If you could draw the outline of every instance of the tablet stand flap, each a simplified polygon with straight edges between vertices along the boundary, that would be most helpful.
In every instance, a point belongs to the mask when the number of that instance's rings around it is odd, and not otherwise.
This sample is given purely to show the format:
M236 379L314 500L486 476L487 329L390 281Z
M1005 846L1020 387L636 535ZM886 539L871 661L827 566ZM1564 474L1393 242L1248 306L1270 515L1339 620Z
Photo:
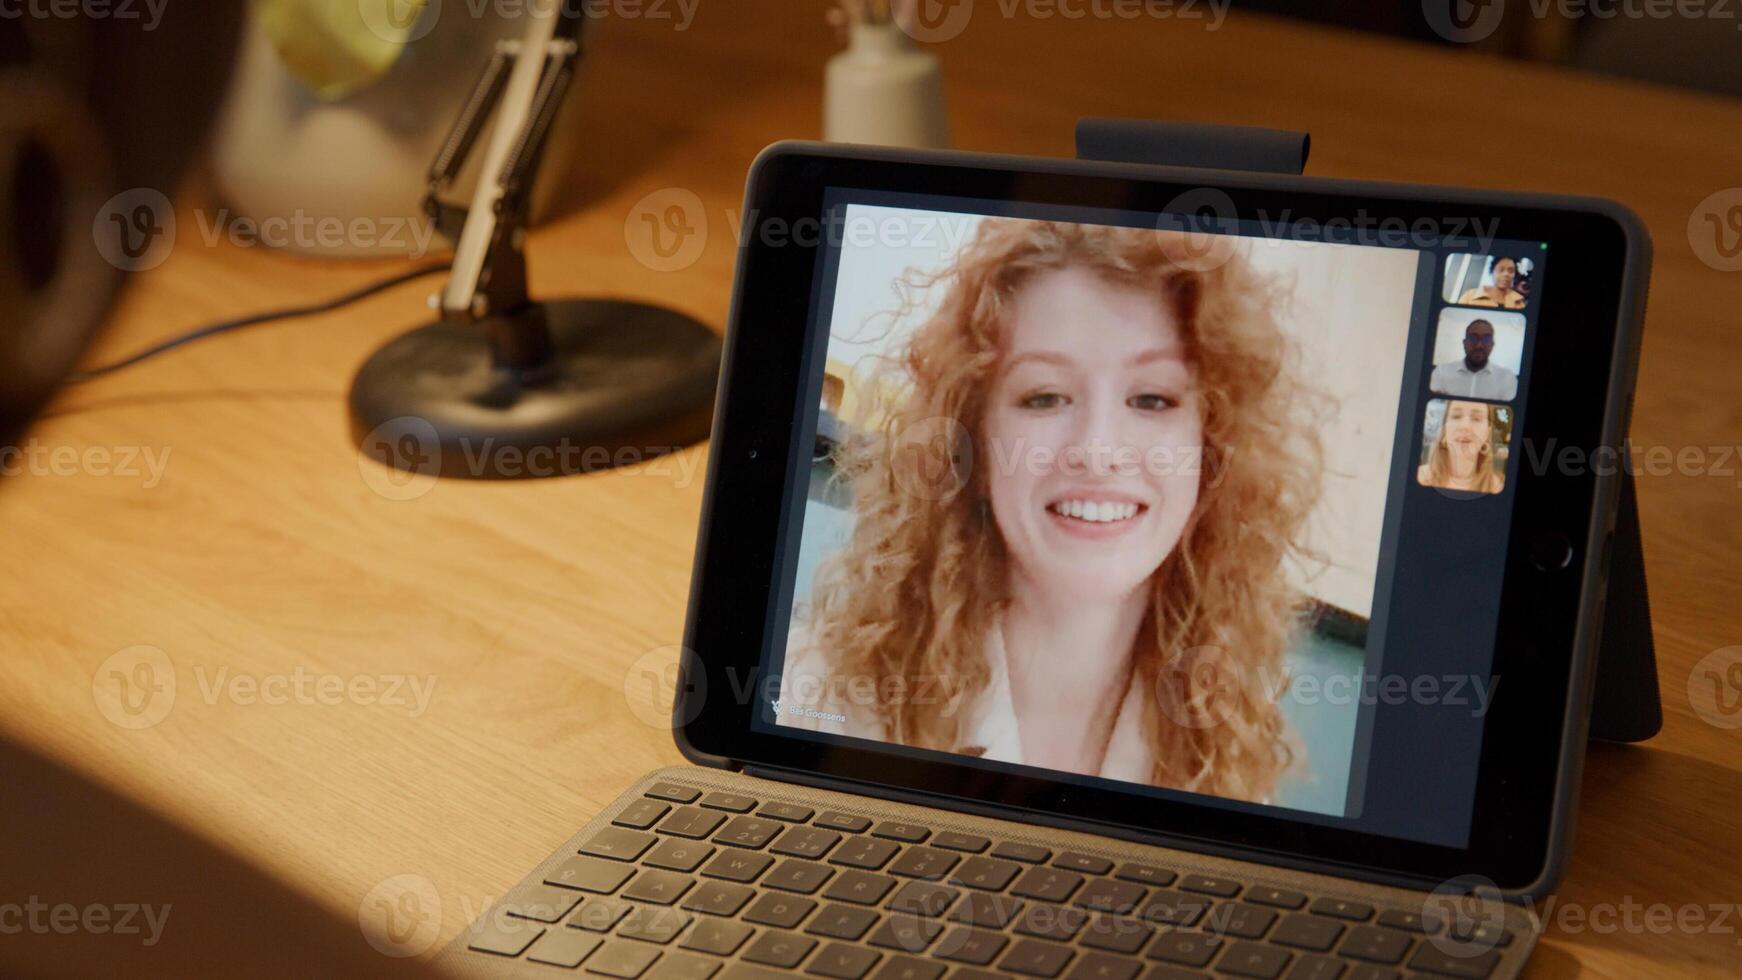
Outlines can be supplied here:
M1661 729L1662 715L1633 474L1623 471L1613 540L1589 729L1590 739L1634 743L1651 738ZM1076 151L1079 159L1178 167L1301 174L1311 145L1307 133L1224 125L1084 117L1076 125Z
M1302 174L1311 145L1308 133L1212 124L1086 117L1079 120L1076 129L1076 156L1081 159L1180 167Z

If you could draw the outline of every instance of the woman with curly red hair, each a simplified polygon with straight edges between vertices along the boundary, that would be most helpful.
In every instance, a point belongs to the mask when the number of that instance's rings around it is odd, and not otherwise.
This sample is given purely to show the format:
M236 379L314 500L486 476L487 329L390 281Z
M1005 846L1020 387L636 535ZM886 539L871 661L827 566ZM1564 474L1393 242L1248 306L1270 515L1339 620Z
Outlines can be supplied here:
M1318 493L1321 468L1313 396L1296 381L1295 347L1277 324L1284 293L1225 238L1208 257L1197 238L1174 232L1010 219L985 219L948 268L918 285L944 289L942 301L871 385L870 428L837 450L838 474L851 485L855 520L851 541L820 566L810 603L796 615L782 681L781 723L924 748L1246 800L1268 800L1298 755L1276 702L1302 601L1286 575Z

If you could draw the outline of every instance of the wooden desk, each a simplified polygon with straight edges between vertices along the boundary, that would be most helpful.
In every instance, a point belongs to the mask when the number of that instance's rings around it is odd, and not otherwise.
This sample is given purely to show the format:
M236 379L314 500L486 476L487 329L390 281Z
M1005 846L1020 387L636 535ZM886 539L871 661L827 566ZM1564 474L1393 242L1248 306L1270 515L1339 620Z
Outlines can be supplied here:
M660 467L523 485L442 482L416 500L391 500L371 488L346 433L343 397L350 374L377 344L420 321L424 289L409 286L334 316L218 339L65 395L32 434L38 447L136 447L170 455L155 486L147 475L31 475L0 486L0 522L7 540L0 633L10 677L0 688L0 724L14 736L203 831L351 918L376 884L401 873L424 876L442 896L443 941L643 771L680 761L667 732L636 718L647 702L640 671L680 637L705 448ZM1742 279L1698 262L1685 233L1691 210L1710 193L1742 182L1742 103L1235 14L1216 32L1199 22L1006 19L985 2L964 34L941 46L959 147L1068 155L1078 114L1172 117L1307 129L1316 137L1311 173L1608 195L1636 207L1651 227L1658 248L1633 437L1649 447L1742 445L1742 340L1735 321ZM689 31L646 19L601 22L579 91L589 135L566 192L570 213L531 236L534 289L542 293L656 298L719 325L728 311L735 213L747 164L767 141L817 135L821 65L835 46L811 4L702 4ZM1686 681L1702 655L1742 641L1742 491L1733 475L1646 477L1639 485L1668 725L1650 745L1593 751L1563 904L1730 905L1742 900L1742 734L1704 724L1690 709ZM139 278L93 361L203 322L339 293L398 266L322 262L204 242L185 204L178 249L166 265ZM1731 975L1742 959L1734 915L1723 932L1550 930L1532 977ZM165 651L179 684L171 713L153 728L121 729L93 706L93 678L110 655L142 643ZM625 223L647 193L685 187L705 201L709 237L699 262L679 272L653 271L626 248ZM434 679L426 705L260 703L220 683L299 675L356 678L408 675Z

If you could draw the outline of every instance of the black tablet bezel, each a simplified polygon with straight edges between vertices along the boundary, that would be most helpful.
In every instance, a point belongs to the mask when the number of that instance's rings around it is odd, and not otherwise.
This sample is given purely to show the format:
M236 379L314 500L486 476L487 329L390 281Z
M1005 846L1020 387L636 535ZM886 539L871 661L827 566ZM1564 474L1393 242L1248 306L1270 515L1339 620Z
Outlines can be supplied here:
M1213 187L1227 194L1240 212L1267 208L1321 221L1364 211L1414 221L1462 212L1500 221L1497 238L1547 242L1556 268L1571 271L1541 298L1534 357L1557 368L1535 374L1522 438L1532 444L1593 449L1620 444L1637 347L1636 309L1628 309L1647 246L1635 218L1610 202L1414 186L968 154L918 154L788 142L767 149L751 171L685 644L694 653L676 710L678 744L694 759L787 770L1165 838L1203 842L1220 850L1282 858L1380 880L1431 882L1474 873L1509 891L1528 892L1552 872L1576 783L1596 605L1606 558L1601 542L1614 517L1611 473L1515 470L1516 489L1495 663L1508 688L1496 696L1484 733L1470 847L1455 849L1270 816L1206 807L757 731L751 725L764 650L764 614L777 571L777 544L803 391L801 361L819 273L817 242L756 233L818 218L830 187L1154 211L1194 188ZM1543 571L1532 550L1558 537L1575 550L1568 567Z

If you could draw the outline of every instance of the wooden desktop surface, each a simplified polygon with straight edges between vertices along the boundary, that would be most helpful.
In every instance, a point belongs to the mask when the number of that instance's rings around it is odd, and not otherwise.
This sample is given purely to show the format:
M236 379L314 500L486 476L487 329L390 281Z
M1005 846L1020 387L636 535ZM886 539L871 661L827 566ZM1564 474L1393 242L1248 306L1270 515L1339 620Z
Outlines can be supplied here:
M64 394L34 429L35 470L0 484L0 527L5 527L0 725L13 736L206 834L348 918L384 879L420 875L440 894L444 941L644 771L681 761L647 693L681 633L706 449L604 475L519 483L443 481L411 500L356 454L347 434L344 396L350 375L374 347L425 318L423 283L327 316L211 341ZM1628 907L1700 908L1709 924L1742 900L1742 734L1703 722L1689 706L1688 677L1703 656L1742 641L1742 464L1716 449L1742 444L1741 274L1708 268L1689 246L1689 217L1708 194L1742 183L1742 103L1239 14L1212 32L1203 21L1009 18L983 3L964 33L941 45L957 147L1068 156L1077 115L1164 117L1311 130L1313 174L1601 195L1633 206L1649 225L1657 247L1633 435L1637 444L1708 451L1710 475L1643 476L1638 484L1667 725L1648 745L1594 748L1587 767L1574 857L1556 902L1598 914L1591 926L1555 910L1531 977L1731 975L1742 961L1738 917L1692 931ZM836 45L811 4L702 4L687 31L648 18L600 21L577 95L585 138L561 192L565 213L530 236L533 285L540 296L613 295L662 301L719 326L727 314L743 174L766 142L819 135L821 68ZM177 250L163 267L139 276L91 361L103 361L195 324L334 295L402 268L402 263L321 261L203 239L212 210L192 191L183 195ZM94 685L113 685L111 656L143 644L164 651L177 683L167 716L150 728L121 728L98 709ZM629 245L645 196L674 187L704 203L707 240L698 262L677 272L650 268ZM324 676L382 685L322 704ZM56 475L55 448L79 450L78 475ZM388 697L396 676L432 686L421 709L409 685Z

